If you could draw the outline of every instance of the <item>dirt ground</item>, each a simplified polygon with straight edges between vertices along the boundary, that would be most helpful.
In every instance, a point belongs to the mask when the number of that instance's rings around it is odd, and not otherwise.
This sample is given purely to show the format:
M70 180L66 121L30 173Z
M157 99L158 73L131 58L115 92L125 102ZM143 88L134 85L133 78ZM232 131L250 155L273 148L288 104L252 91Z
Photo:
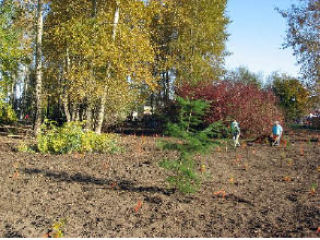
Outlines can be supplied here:
M166 171L158 167L158 162L164 157L169 154L156 149L154 143L157 138L151 137L122 136L122 141L126 144L124 153L113 155L92 154L48 155L15 152L14 149L19 141L0 136L0 189L1 193L0 204L0 237L42 237L54 223L62 219L68 221L63 228L65 237L320 237L320 154L320 142L303 141L312 138L306 133L293 134L290 139L293 143L286 148L263 145L243 146L237 149L220 147L213 153L204 157L197 157L199 164L205 164L209 177L205 179L200 191L192 195L182 195L169 189L165 181Z

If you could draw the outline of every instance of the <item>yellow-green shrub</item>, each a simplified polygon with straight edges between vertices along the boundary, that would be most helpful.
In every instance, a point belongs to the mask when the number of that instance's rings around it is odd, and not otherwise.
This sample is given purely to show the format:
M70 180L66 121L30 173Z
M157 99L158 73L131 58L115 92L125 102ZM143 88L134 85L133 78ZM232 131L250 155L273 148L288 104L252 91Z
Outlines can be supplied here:
M108 152L113 153L117 151L118 150L117 141L118 143L117 135L113 134L96 134L95 132L89 131L82 135L82 143L81 152L95 152L104 153Z
M14 111L11 106L7 103L6 103L0 99L0 123L11 123L16 121L17 119L16 115Z
M16 149L18 152L30 153L34 153L35 152L34 149L24 142L23 142L19 144Z
M40 152L45 153L63 154L67 153L78 152L97 152L101 153L114 152L118 150L117 143L117 138L115 134L97 134L91 131L85 132L83 129L83 122L70 122L66 123L61 127L57 127L54 122L50 121L45 121L44 125L43 123L41 134L37 135L37 147Z

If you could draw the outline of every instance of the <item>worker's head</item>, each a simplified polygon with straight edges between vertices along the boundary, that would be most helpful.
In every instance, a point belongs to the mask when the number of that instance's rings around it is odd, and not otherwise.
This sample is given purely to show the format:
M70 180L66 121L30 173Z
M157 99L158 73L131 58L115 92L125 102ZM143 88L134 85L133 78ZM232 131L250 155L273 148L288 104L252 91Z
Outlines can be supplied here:
M277 125L279 124L279 121L275 121L274 124Z

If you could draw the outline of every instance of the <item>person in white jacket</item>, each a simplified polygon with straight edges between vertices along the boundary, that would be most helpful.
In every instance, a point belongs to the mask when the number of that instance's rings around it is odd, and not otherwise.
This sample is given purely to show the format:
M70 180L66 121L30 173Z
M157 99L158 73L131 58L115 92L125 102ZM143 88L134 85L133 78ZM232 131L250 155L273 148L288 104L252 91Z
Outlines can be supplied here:
M240 134L240 129L239 124L236 120L235 118L231 124L231 131L233 136L234 144L235 147L240 146L239 140Z

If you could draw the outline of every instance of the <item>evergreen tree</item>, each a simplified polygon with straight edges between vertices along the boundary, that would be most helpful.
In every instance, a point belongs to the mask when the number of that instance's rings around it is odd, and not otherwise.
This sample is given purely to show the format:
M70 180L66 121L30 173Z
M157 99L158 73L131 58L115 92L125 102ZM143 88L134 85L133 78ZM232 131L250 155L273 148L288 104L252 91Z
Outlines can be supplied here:
M168 123L167 130L167 134L175 138L177 141L170 141L162 142L161 146L164 149L178 151L179 155L178 159L166 159L161 162L160 166L168 170L172 173L167 179L167 181L182 193L193 193L201 186L201 177L197 172L196 168L198 165L194 160L194 156L196 153L203 154L211 150L213 146L218 143L212 141L210 138L212 135L213 125L205 127L203 123L203 118L209 106L209 103L201 100L195 100L185 99L178 97L177 102L180 109L179 110L178 118L176 123Z

